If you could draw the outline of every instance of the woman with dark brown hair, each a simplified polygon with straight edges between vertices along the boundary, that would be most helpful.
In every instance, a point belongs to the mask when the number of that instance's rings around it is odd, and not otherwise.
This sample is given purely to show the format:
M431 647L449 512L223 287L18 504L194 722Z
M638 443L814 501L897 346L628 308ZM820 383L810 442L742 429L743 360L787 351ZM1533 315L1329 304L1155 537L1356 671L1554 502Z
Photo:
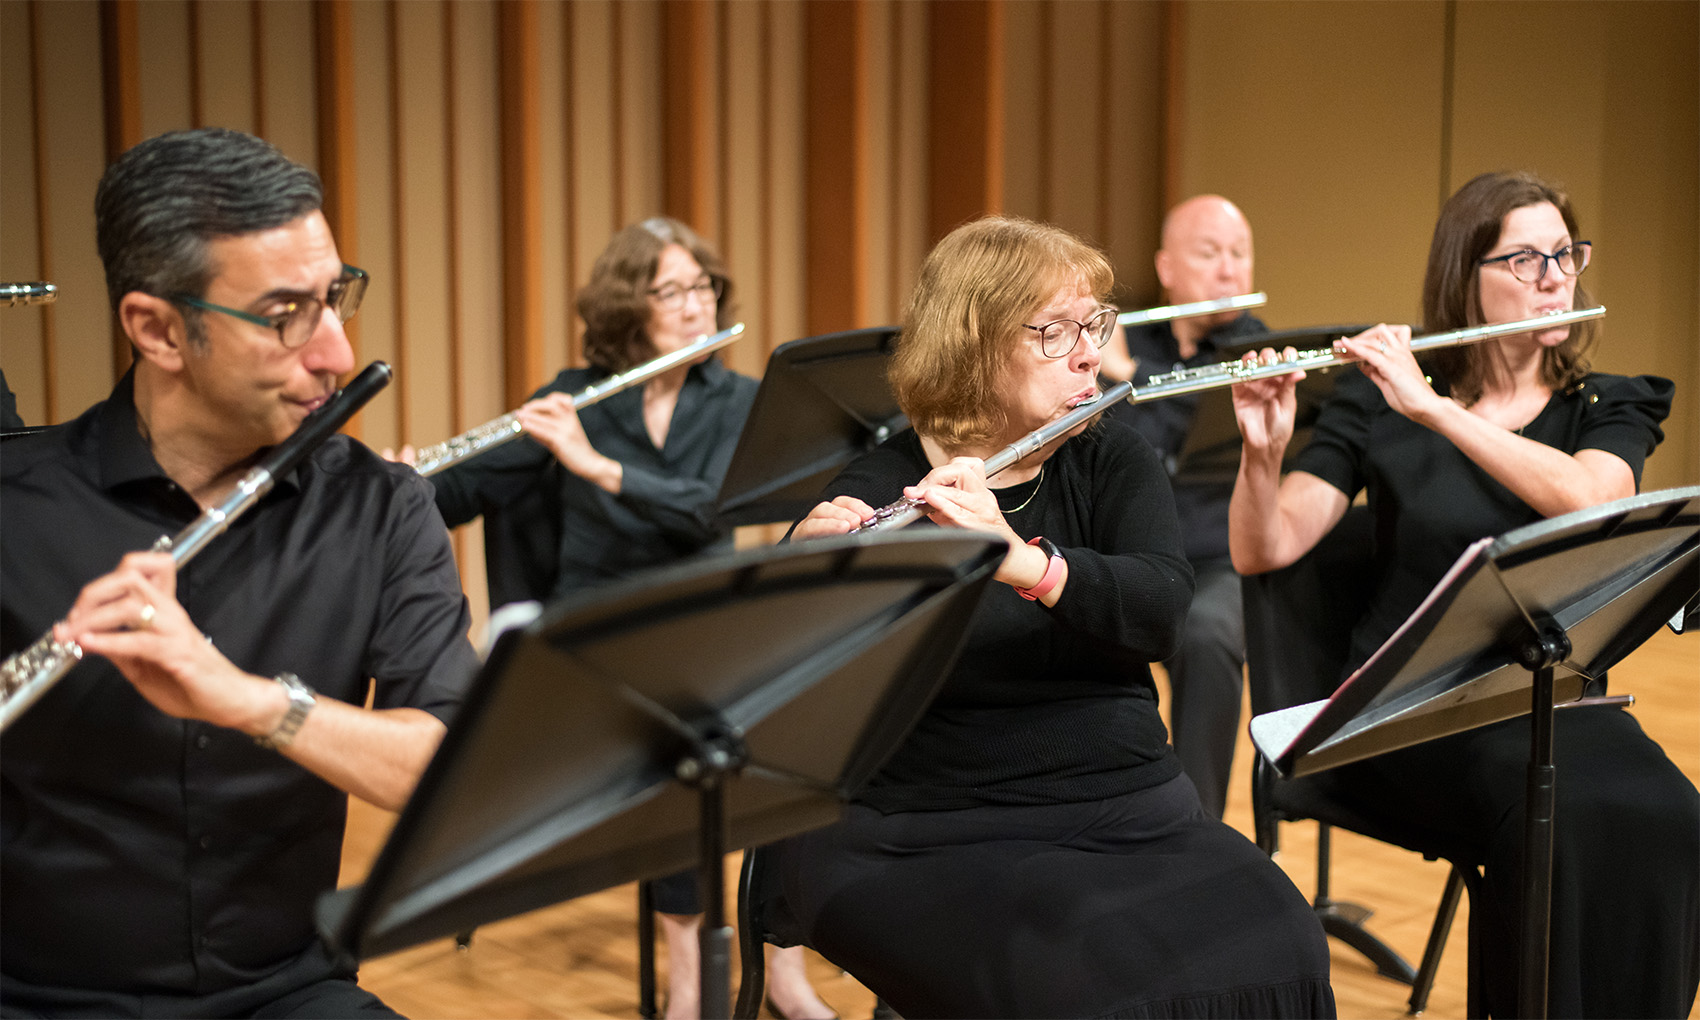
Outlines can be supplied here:
M577 303L585 324L584 351L589 367L564 370L517 411L527 436L433 475L439 509L452 527L484 514L490 535L487 559L492 607L523 600L548 600L705 550L730 547L731 535L714 523L714 501L757 387L756 381L730 371L714 355L656 377L578 413L570 394L648 360L682 348L732 321L732 288L717 254L684 224L658 216L621 230L598 258Z
M923 264L889 373L898 402L913 426L851 463L794 531L794 540L839 534L904 494L925 500L932 524L999 534L1009 545L955 666L913 731L835 825L784 842L778 852L786 905L813 946L861 980L906 1017L1322 1016L1334 1013L1327 950L1319 923L1287 877L1246 839L1205 812L1166 739L1149 665L1173 651L1193 591L1166 474L1153 449L1122 423L1104 420L987 479L983 458L1097 395L1099 350L1114 324L1110 267L1101 253L1061 229L1014 218L990 217L959 227L938 244Z
M718 253L682 222L658 216L627 227L616 234L596 261L578 301L588 368L565 369L517 412L527 436L432 476L438 506L450 527L484 514L491 607L522 600L549 601L632 573L710 551L731 549L732 535L715 521L715 501L758 384L724 366L713 353L577 412L570 394L650 360L682 348L733 322L732 286ZM697 932L701 919L693 871L656 881L655 901L668 947L668 1017L697 1015ZM832 1015L809 987L800 951L776 955L770 967L770 1001L793 1018Z
M1354 632L1350 668L1355 669L1412 613L1469 543L1545 518L1635 494L1644 461L1661 439L1674 387L1663 378L1612 376L1589 371L1592 321L1455 349L1436 359L1427 379L1411 353L1409 327L1382 325L1338 343L1363 369L1342 379L1290 474L1281 477L1282 454L1293 432L1295 375L1234 387L1234 402L1245 443L1230 512L1230 544L1235 567L1247 574L1279 569L1303 556L1338 522L1357 493L1366 491L1378 541L1375 595ZM1626 711L1596 706L1557 713L1554 738L1558 773L1553 882L1549 1008L1552 1017L1688 1016L1700 975L1700 795ZM1332 781L1355 808L1390 830L1438 833L1485 865L1481 892L1473 899L1472 942L1485 961L1484 989L1492 1016L1514 1015L1525 772L1531 731L1525 715L1334 769ZM1528 173L1489 173L1467 182L1445 205L1435 229L1424 287L1424 327L1431 331L1530 318L1592 305L1577 283L1592 254L1564 193Z

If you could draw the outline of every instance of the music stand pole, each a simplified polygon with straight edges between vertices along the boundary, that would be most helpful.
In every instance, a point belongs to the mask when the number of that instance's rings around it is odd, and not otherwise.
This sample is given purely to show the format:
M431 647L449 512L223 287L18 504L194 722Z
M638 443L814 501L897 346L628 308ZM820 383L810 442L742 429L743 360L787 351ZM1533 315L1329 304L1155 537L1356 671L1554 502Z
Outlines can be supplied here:
M1556 769L1553 750L1554 667L1566 660L1573 648L1563 629L1545 625L1518 648L1519 662L1533 673L1531 692L1531 746L1527 777L1524 829L1524 860L1521 895L1522 907L1518 1009L1524 1017L1543 1018L1547 1016L1550 961L1550 924Z
M725 922L723 858L726 844L723 780L736 772L747 758L747 751L735 736L725 735L699 744L695 753L679 761L676 774L681 781L698 789L700 805L698 883L704 915L699 934L699 1009L702 1020L728 1020L731 1014L730 987L732 928Z

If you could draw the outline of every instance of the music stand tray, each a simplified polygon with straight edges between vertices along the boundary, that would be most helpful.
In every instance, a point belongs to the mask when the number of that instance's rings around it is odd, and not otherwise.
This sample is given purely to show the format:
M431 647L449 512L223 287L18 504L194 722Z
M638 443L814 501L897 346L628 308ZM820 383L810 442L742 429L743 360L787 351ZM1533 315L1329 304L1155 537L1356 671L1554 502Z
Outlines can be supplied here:
M1282 775L1302 775L1523 714L1532 714L1521 885L1519 1016L1546 1016L1555 786L1552 716L1555 705L1580 699L1585 681L1598 678L1674 617L1700 592L1700 486L1639 495L1543 521L1470 545L1412 616L1328 699L1257 716L1251 722L1252 740Z
M1518 646L1532 635L1555 628L1566 633L1572 646L1554 676L1559 702L1579 697L1584 681L1600 676L1672 618L1700 586L1700 486L1648 493L1546 520L1471 545L1409 619L1330 698L1258 716L1250 723L1254 742L1282 775L1303 775L1528 712L1529 671L1518 659Z
M886 365L897 338L899 328L890 326L827 334L791 341L773 350L717 499L717 518L728 527L796 520L813 507L826 483L850 460L908 425L886 382Z
M907 735L961 649L970 618L1006 547L994 536L932 529L868 540L840 537L680 563L552 605L535 623L500 638L362 886L327 894L319 908L320 933L333 948L363 959L625 882L665 875L694 864L708 877L708 930L718 928L720 850L760 845L837 820L846 801ZM717 962L704 954L705 987Z

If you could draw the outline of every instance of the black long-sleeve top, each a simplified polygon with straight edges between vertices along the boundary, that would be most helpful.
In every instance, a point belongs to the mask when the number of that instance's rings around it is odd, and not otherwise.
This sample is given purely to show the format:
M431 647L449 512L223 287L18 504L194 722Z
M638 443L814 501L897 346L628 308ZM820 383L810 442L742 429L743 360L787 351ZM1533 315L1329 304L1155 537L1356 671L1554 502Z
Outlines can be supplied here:
M1008 523L1024 540L1043 535L1056 544L1069 565L1069 579L1055 607L1022 599L1009 585L992 584L975 618L965 649L939 694L909 737L860 796L881 811L950 809L980 805L1081 802L1152 787L1180 773L1159 714L1149 663L1166 658L1176 646L1193 591L1192 571L1183 555L1166 473L1148 444L1119 422L1103 422L1062 445L1035 480L995 491ZM878 507L892 502L930 470L919 437L908 429L852 463L827 488L824 499L847 493Z
M715 522L715 501L758 387L757 381L727 369L716 357L689 369L662 449L656 449L643 422L641 386L625 390L578 412L585 433L598 452L622 464L621 493L616 496L565 469L546 447L527 436L434 475L437 506L450 527L484 514L491 606L527 599L547 600L704 551L731 547L731 534ZM573 394L610 376L605 370L583 368L565 370L531 399L555 392Z

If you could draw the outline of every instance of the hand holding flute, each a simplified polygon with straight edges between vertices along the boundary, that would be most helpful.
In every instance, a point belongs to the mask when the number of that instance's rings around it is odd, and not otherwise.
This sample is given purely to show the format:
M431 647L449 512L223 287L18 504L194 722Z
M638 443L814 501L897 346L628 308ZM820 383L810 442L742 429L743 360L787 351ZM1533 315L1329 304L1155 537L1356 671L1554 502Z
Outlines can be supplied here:
M744 335L745 325L740 323L682 345L627 370L611 376L575 394L546 394L511 412L443 442L416 450L406 445L399 452L383 449L382 456L411 464L427 477L519 438L530 431L530 424L538 425L558 442L574 446L574 428L582 438L583 428L577 426L576 410L593 405L626 389L693 364ZM575 448L578 455L574 460L560 458L570 469L575 463L604 472L607 465L593 465L584 460L583 450ZM594 473L585 475L601 484ZM559 457L562 453L546 442Z
M66 617L52 628L55 641L74 642L84 653L107 657L147 700L167 715L201 720L223 727L261 732L275 707L276 683L241 671L200 633L176 597L176 564L168 551L149 551L126 554L116 570L85 585Z

